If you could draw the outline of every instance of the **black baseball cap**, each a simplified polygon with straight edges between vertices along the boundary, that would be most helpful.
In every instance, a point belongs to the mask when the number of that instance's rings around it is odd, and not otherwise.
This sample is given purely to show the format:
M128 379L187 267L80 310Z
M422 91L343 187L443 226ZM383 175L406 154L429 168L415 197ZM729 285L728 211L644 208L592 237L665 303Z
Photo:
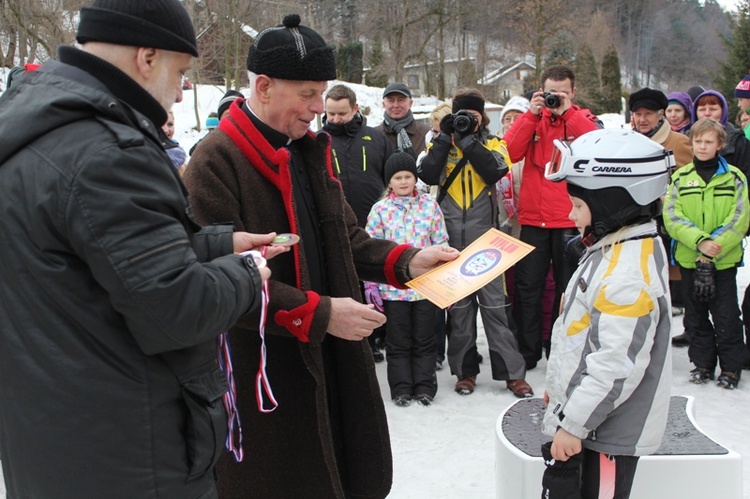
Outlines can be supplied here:
M396 82L397 83L392 83L387 86L383 94L383 98L392 93L398 93L410 98L412 97L411 93L408 87L404 83Z

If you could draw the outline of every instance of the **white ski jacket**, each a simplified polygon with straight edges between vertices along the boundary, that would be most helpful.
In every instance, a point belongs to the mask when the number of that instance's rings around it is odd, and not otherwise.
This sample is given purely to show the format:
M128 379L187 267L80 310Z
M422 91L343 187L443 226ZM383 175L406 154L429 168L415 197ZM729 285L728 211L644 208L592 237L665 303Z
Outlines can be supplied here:
M667 421L671 382L671 352L670 348L671 312L666 254L657 236L655 222L625 228L617 233L608 235L587 250L567 287L562 312L554 325L547 374L547 391L550 399L544 419L543 432L552 436L560 427L582 439L585 448L612 455L640 456L652 453L659 447Z

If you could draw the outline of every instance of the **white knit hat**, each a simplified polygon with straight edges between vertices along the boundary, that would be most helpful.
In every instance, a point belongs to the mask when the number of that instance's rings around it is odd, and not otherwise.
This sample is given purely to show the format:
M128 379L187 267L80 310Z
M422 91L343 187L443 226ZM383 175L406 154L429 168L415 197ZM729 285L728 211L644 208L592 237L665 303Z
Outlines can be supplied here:
M525 98L521 96L515 96L510 98L503 108L501 112L500 119L501 125L505 114L509 111L517 111L521 113L525 113L530 107L530 102Z

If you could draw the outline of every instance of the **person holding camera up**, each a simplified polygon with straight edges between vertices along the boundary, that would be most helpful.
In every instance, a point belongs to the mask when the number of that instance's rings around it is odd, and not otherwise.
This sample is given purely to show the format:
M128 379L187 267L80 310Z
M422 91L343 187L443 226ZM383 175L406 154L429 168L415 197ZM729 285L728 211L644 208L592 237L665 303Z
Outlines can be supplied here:
M453 97L452 114L447 115L440 121L440 132L428 146L428 151L421 164L420 178L428 185L440 185L438 202L444 214L450 245L461 251L497 223L497 192L494 185L508 172L509 159L503 141L488 132L489 119L484 111L485 98L477 89L461 89ZM451 371L458 379L454 390L463 396L473 393L479 368L479 357L476 345L476 320L477 306L480 310L488 341L493 379L506 381L509 389L518 397L532 397L533 390L524 379L526 370L514 334L502 275L475 293L457 302L451 310L451 334L448 344L448 359Z
M515 265L514 318L518 328L518 341L527 369L533 369L542 356L542 298L545 288L545 282L551 262L555 281L555 298L552 321L556 320L561 296L575 268L574 258L566 258L567 244L579 234L568 217L572 207L565 182L553 183L544 178L545 166L550 160L554 149L553 140L569 141L600 127L597 117L587 109L583 109L572 103L576 92L574 72L566 66L553 66L543 72L541 78L542 88L533 94L529 110L517 119L504 137L510 158L513 163L525 159L518 205L518 221L521 226L520 240L535 246L534 250Z

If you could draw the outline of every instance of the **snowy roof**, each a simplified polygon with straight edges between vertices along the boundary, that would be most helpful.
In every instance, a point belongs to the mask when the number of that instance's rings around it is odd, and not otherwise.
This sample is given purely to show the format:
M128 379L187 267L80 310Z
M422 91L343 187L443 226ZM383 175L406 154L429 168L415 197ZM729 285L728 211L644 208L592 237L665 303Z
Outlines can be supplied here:
M483 78L477 81L478 84L483 85L489 85L494 83L510 73L518 69L527 69L534 70L536 69L535 65L524 61L519 61L512 64L502 67L489 73Z

